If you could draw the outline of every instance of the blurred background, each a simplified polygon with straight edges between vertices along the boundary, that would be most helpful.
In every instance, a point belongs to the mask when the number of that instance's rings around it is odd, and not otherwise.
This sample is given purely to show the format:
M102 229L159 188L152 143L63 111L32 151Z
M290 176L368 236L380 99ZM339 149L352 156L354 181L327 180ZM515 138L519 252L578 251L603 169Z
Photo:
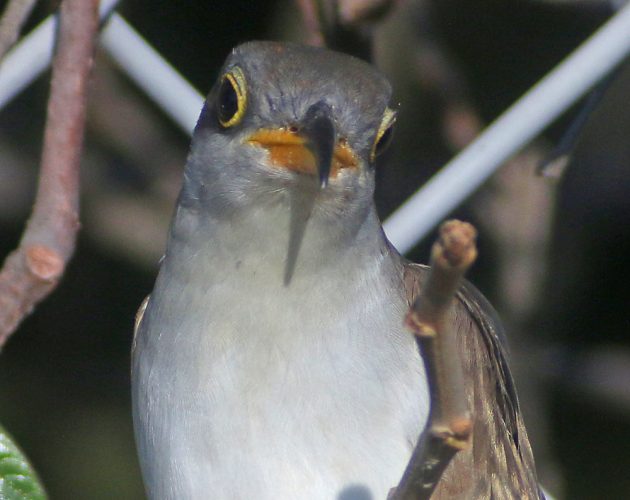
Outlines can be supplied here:
M586 499L630 498L630 286L630 66L623 65L582 132L569 165L562 175L540 176L535 171L569 126L577 110L572 110L514 158L454 215L472 222L479 228L480 258L469 277L496 305L508 329L516 378L542 482L557 498ZM81 227L77 251L60 286L22 325L0 355L0 420L30 457L53 499L141 499L143 494L134 448L130 407L129 356L135 310L152 287L190 140L119 70L103 51L98 52L92 80L82 172ZM393 145L378 171L377 206L383 219L491 121L605 21L622 2L517 0L397 0L352 18L354 6L381 5L384 1L345 1L349 40L370 38L372 60L392 81L400 115ZM208 92L227 53L238 43L254 39L304 40L305 32L297 1L127 0L117 10L202 93ZM3 257L16 246L29 213L35 191L50 76L48 72L0 112L0 253ZM40 1L24 32L29 31L56 8L57 1ZM409 257L426 263L431 236L412 251Z

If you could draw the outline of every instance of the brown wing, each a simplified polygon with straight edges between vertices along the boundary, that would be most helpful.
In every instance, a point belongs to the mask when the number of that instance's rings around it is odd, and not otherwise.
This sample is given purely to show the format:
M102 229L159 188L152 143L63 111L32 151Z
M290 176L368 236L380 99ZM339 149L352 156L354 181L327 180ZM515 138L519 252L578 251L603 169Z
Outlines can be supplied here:
M133 356L135 351L137 334L149 301L151 295L148 295L142 302L137 311L135 316L134 325L133 338L132 343L132 347L131 351Z
M473 414L474 427L471 448L458 453L447 468L431 499L534 499L543 498L538 485L533 457L518 403L513 381L507 363L501 327L493 308L483 296L471 285L466 283L457 294L457 301L451 315L459 340L459 352L462 362L469 408ZM404 269L404 279L409 305L413 303L428 272L428 266L406 263Z

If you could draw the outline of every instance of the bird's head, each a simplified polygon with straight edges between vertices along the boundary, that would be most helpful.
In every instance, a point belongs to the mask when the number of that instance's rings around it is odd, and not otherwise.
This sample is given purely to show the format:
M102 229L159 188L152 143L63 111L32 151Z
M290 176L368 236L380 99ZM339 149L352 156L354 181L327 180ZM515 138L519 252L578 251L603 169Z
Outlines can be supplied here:
M214 208L235 211L244 206L289 199L291 194L317 197L316 204L331 212L347 213L370 204L374 187L374 165L377 157L388 144L396 114L388 106L391 94L390 85L376 69L358 59L328 50L293 44L269 42L249 42L234 49L223 66L218 79L208 96L195 132L186 174L183 197L197 202L214 204Z
M288 245L284 260L284 281L289 284L304 239L308 240L313 263L326 260L324 251L334 254L337 246L356 238L367 219L378 225L373 211L374 171L375 160L388 144L396 114L388 106L392 90L385 78L371 66L355 58L327 50L292 44L268 42L250 42L235 48L222 68L217 82L208 96L196 128L185 173L180 205L205 218L229 220L230 226L246 228L245 221L254 219L261 242L250 232L249 241L256 240L255 252L261 256L288 233Z

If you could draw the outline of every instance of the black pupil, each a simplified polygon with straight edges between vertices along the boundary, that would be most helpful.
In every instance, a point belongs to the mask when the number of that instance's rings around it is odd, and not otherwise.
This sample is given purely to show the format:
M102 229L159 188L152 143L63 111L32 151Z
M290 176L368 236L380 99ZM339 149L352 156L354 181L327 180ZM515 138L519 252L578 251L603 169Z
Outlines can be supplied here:
M392 135L393 127L391 124L384 132L378 141L375 148L375 155L377 156L381 154L389 145L391 141Z
M235 89L232 83L228 78L224 78L219 89L219 120L224 123L227 122L234 117L238 110L238 97Z

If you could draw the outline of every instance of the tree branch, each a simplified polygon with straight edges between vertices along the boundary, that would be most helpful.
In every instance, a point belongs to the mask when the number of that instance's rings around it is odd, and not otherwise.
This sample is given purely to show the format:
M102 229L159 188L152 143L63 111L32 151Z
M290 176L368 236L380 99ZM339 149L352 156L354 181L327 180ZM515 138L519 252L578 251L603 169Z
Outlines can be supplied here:
M60 10L60 30L57 53L54 60L39 183L33 212L24 232L19 247L8 256L0 273L0 349L26 315L56 287L75 248L76 235L79 225L78 215L79 163L83 140L88 77L93 61L94 44L98 26L98 0L63 0Z
M305 38L305 43L315 46L321 47L325 45L323 30L321 24L321 19L318 13L319 6L317 0L296 0L296 3L301 13L306 33Z
M456 332L449 321L449 313L456 293L467 270L476 258L477 252L475 244L476 231L472 225L452 219L441 226L438 240L432 247L431 268L428 278L406 317L406 324L420 340L421 354L425 365L430 394L430 410L428 422L415 448L408 466L398 487L390 495L390 500L429 500L442 474L455 454L468 446L472 430L472 420L467 405L461 361L458 354Z
M367 60L372 60L371 48L372 44L371 27L379 20L383 19L394 4L394 0L297 0L297 5L302 15L305 31L305 42L311 45L322 46L348 53Z
M13 45L17 39L24 23L28 18L37 0L10 0L6 6L0 20L0 61L6 53Z

